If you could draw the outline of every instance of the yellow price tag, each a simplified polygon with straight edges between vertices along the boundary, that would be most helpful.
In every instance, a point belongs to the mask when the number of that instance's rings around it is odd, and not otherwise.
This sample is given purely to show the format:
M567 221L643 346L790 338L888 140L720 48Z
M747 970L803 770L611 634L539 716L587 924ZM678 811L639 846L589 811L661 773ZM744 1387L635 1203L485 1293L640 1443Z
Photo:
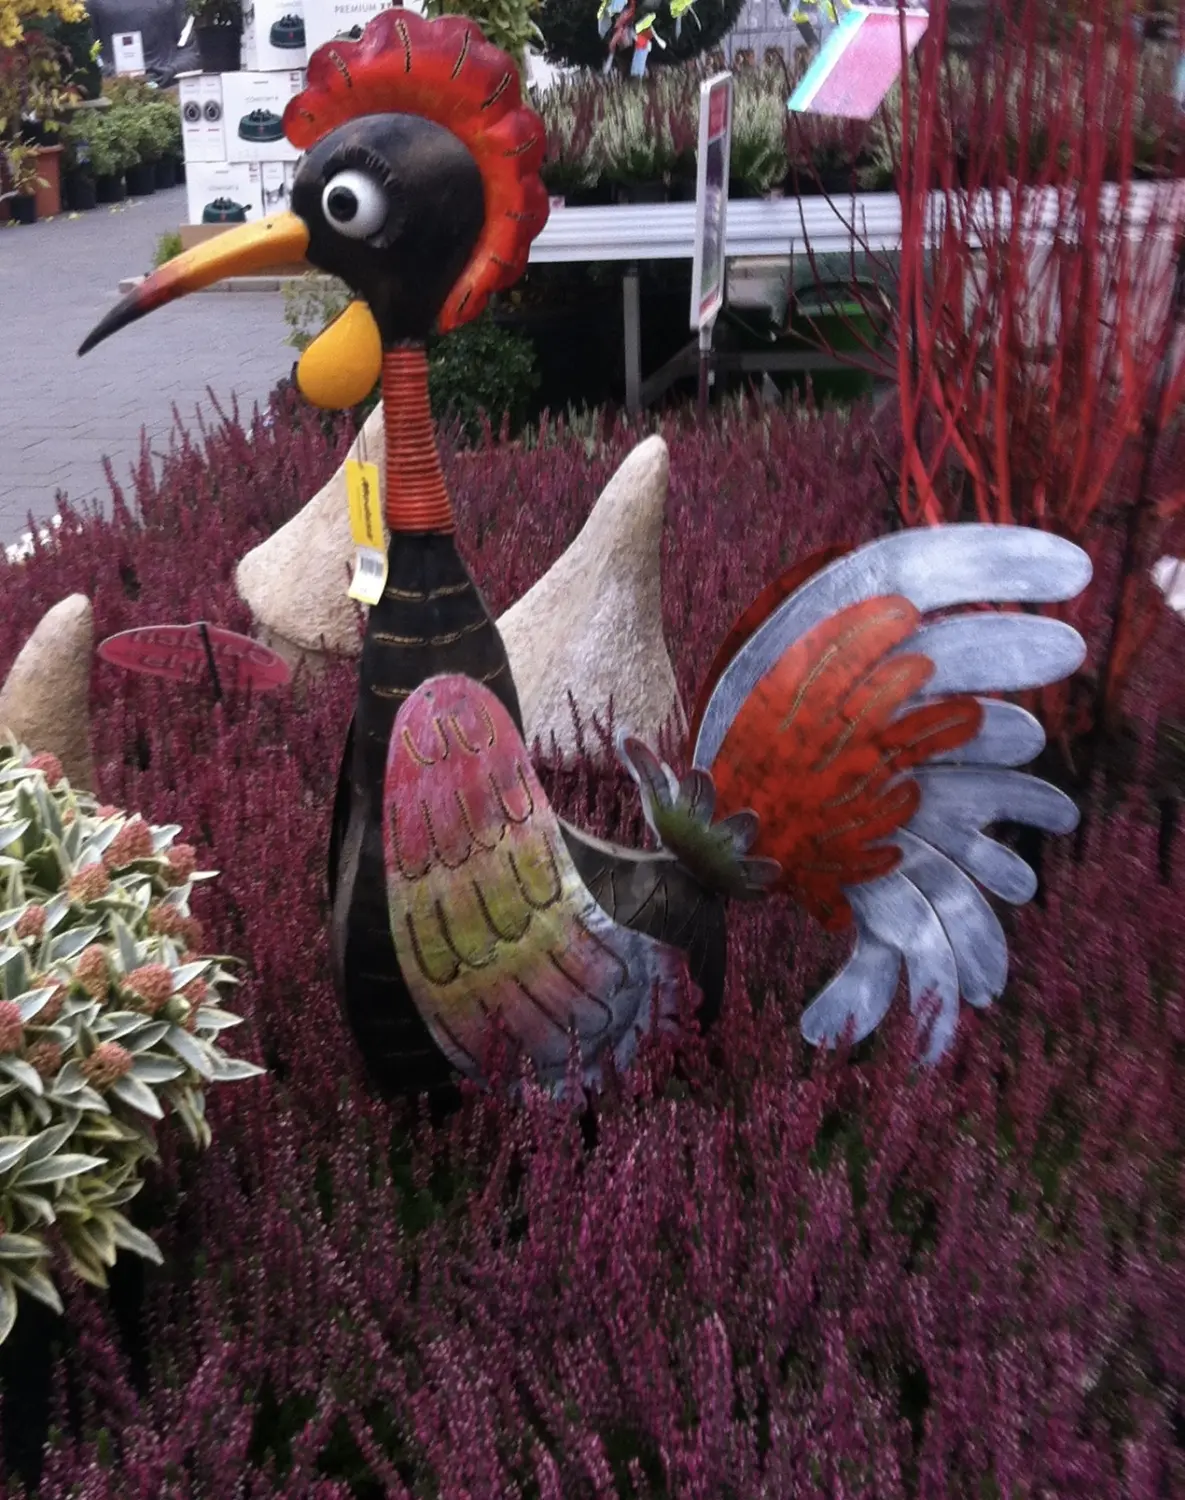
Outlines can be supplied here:
M656 16L652 13L635 23L635 33L639 35L643 34L655 24Z
M379 469L375 463L347 460L345 467L351 533L357 548L355 570L348 593L350 598L370 606L378 605L386 584L388 565L384 543L383 521Z
M351 460L346 461L346 481L352 539L358 546L384 551L382 504L378 464Z

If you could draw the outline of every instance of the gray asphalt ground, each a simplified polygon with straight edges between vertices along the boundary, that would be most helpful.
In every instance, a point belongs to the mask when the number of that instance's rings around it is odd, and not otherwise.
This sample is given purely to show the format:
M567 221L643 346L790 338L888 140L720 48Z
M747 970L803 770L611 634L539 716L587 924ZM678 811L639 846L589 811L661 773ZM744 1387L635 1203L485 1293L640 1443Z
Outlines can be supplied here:
M117 298L120 279L150 270L159 236L177 229L186 216L184 187L71 217L66 215L31 226L0 226L0 533L0 545L11 543L27 530L30 513L40 523L54 515L59 490L76 503L109 497L102 461L109 456L118 480L125 481L139 453L143 429L156 451L166 447L175 405L186 426L193 426L198 405L209 411L208 387L225 407L235 395L245 410L263 399L291 367L295 353L284 344L283 298L277 293L199 293L155 312L79 360L76 350L83 337Z

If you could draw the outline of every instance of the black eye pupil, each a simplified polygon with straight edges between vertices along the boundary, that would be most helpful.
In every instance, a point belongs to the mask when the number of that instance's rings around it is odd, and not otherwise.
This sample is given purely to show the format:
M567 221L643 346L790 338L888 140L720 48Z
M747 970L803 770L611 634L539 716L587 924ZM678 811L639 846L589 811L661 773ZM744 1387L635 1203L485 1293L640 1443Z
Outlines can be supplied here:
M356 216L359 206L357 196L351 188L338 186L332 189L328 197L327 205L330 216L339 222L349 222Z

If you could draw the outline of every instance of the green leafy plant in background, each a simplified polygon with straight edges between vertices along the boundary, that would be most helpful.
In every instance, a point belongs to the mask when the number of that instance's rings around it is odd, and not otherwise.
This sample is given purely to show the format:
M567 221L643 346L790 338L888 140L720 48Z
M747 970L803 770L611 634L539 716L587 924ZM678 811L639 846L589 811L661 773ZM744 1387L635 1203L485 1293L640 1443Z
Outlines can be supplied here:
M424 10L425 15L432 18L444 15L461 15L475 22L489 41L506 52L517 64L521 72L525 72L527 49L542 42L543 38L535 19L540 7L540 0L427 0Z
M103 111L91 110L80 112L71 119L65 130L65 139L71 163L87 166L96 177L118 176L139 160L137 133L127 128L127 110L111 108Z
M526 418L530 399L539 384L532 345L526 336L499 327L488 312L443 338L431 338L428 343L430 396L433 413L438 421L455 423L470 441L481 438L485 418L496 428L506 416L515 431ZM288 344L301 353L348 306L351 294L342 281L315 272L288 281L284 288L284 310L289 329ZM362 406L369 410L377 400L377 388Z
M652 95L627 81L606 89L604 112L594 131L593 150L609 180L622 185L663 182L675 165L676 155L663 113Z
M736 89L731 139L730 162L730 179L745 186L756 195L763 195L782 186L790 169L783 123L786 111L781 75L770 70L752 71L752 76L745 79L747 86Z
M596 134L600 113L596 96L573 80L560 77L544 92L532 100L544 123L547 134L547 152L541 175L550 193L562 196L574 195L595 186L602 176L604 167Z
M203 1091L209 1084L248 1079L264 1070L221 1052L217 1039L241 1020L218 1003L233 980L221 958L193 956L202 936L189 905L193 882L212 877L196 870L193 849L174 842L181 828L152 826L71 788L54 757L0 743L0 1342L16 1321L20 1292L63 1310L50 1270L55 1252L81 1278L101 1288L120 1248L160 1263L160 1251L124 1212L142 1186L144 1164L158 1156L154 1130L169 1108L198 1147L210 1144Z
M445 337L428 341L429 387L433 409L439 419L454 421L470 441L479 441L487 420L496 430L505 418L513 432L526 420L530 399L540 384L532 344L523 334L498 326L489 311Z
M155 268L159 267L183 252L180 234L176 230L162 234L158 240L154 255L153 264Z

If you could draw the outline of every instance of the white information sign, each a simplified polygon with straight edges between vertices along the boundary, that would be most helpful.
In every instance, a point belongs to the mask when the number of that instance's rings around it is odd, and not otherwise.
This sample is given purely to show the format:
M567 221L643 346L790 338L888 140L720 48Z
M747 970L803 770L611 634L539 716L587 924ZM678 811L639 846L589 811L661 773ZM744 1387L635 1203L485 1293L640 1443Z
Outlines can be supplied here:
M711 329L723 303L725 286L726 228L733 101L733 79L731 73L721 73L705 81L701 87L697 171L696 225L691 298L691 326L693 330Z
M129 75L145 73L145 63L142 32L133 31L113 34L112 41L114 68L117 75Z

